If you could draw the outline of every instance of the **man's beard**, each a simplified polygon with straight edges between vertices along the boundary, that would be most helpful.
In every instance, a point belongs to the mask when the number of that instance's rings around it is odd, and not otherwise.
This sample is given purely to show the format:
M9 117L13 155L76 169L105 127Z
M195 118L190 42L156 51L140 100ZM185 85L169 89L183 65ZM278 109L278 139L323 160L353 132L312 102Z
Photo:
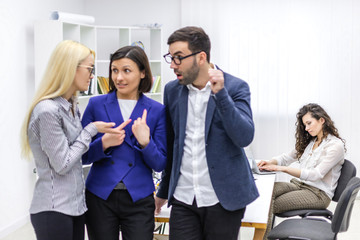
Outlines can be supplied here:
M197 64L196 61L196 59L194 59L192 67L185 73L182 74L183 78L182 80L179 80L179 83L183 85L187 85L193 83L197 78L199 74L200 69Z

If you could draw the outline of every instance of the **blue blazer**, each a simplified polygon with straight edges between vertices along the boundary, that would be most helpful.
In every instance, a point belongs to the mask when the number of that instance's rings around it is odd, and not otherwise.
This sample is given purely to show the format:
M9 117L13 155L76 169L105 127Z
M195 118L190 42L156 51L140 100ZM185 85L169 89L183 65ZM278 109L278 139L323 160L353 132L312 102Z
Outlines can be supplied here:
M211 181L216 194L222 206L228 210L237 210L245 207L259 196L249 164L243 148L251 143L254 135L254 124L252 118L252 112L250 106L250 94L248 84L242 80L228 74L224 72L224 88L216 94L211 94L206 111L205 130L206 157ZM165 85L164 102L167 112L167 123L169 128L168 141L168 163L163 175L158 191L157 196L163 198L168 198L170 206L173 200L173 196L180 174L180 168L183 154L187 114L188 92L188 88L175 80Z
M86 189L101 198L106 200L116 185L121 181L123 181L134 202L148 196L154 192L154 185L152 175L152 170L161 171L166 167L166 120L165 107L161 104L141 94L135 107L130 117L133 121L124 128L126 135L124 142L119 146L109 148L104 153L101 138L103 134L99 133L93 138L88 151L82 156L83 164L93 164L86 181ZM83 116L82 121L83 126L95 121L115 122L117 126L124 122L116 95L116 91L107 94L94 97L90 99ZM150 129L150 142L146 148L140 149L139 145L131 129L134 120L142 116L144 109L147 109L147 124Z

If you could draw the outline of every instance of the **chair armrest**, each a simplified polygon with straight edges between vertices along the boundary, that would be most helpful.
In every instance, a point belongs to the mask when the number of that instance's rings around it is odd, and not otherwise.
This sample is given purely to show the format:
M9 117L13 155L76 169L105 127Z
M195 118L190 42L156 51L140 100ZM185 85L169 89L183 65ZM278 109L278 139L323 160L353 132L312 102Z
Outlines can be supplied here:
M323 216L330 220L332 219L333 213L330 211L326 209L302 209L300 210L293 210L281 213L274 214L276 215L274 216L285 218L297 216L299 216L303 218L309 216Z
M312 239L299 237L294 236L290 236L289 235L288 240L310 240Z
M313 210L312 210L303 215L303 217L314 216L321 216L326 218L330 220L332 220L333 214L332 212L326 209L320 210L315 210L317 209Z
M297 216L301 216L302 217L308 213L309 212L313 211L315 209L301 209L297 210L291 210L286 212L280 213L276 213L275 216L285 218Z

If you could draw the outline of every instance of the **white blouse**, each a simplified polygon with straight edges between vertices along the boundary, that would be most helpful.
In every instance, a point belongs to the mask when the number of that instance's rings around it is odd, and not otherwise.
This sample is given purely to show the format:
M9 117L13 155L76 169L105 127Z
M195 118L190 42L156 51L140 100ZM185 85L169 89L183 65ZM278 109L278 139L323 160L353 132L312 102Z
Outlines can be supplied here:
M130 117L137 103L137 100L123 99L118 99L119 107L120 107L120 111L122 115L124 121L128 120ZM134 122L137 119L133 119Z
M338 138L332 135L328 135L314 151L313 148L315 139L308 144L299 160L301 170L300 179L307 184L318 188L322 190L332 199L340 176L342 164L344 163L344 159L345 151L343 142ZM278 165L287 166L298 160L296 157L296 150L294 150L289 153L272 158L278 161Z

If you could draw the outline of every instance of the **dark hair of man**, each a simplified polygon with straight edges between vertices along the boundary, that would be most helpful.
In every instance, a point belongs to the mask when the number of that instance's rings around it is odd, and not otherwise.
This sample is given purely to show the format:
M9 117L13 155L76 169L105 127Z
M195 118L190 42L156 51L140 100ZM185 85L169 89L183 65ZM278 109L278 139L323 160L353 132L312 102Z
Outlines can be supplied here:
M169 45L175 42L179 41L188 42L188 46L189 50L193 53L201 51L205 52L207 56L207 61L210 62L210 56L211 44L210 40L208 36L202 28L193 26L186 26L188 27L181 28L172 33L168 39L167 44Z
M141 72L145 70L145 77L141 79L139 86L138 91L143 93L148 92L150 91L152 84L152 75L149 63L149 61L146 54L143 49L137 46L126 46L119 49L114 53L112 54L110 58L109 71L109 92L116 90L116 88L113 81L112 80L112 73L111 66L114 60L115 61L123 58L127 58L130 59L135 62Z
M338 138L343 142L345 148L345 140L341 138L336 127L330 117L322 107L317 104L313 103L308 103L310 104L305 105L301 108L297 114L296 131L295 135L296 141L295 148L297 152L296 155L298 159L299 159L308 145L312 139L317 138L312 136L305 130L305 126L302 119L305 114L310 113L312 117L318 120L322 117L325 121L323 125L323 139L319 140L321 141L325 138L330 134Z

